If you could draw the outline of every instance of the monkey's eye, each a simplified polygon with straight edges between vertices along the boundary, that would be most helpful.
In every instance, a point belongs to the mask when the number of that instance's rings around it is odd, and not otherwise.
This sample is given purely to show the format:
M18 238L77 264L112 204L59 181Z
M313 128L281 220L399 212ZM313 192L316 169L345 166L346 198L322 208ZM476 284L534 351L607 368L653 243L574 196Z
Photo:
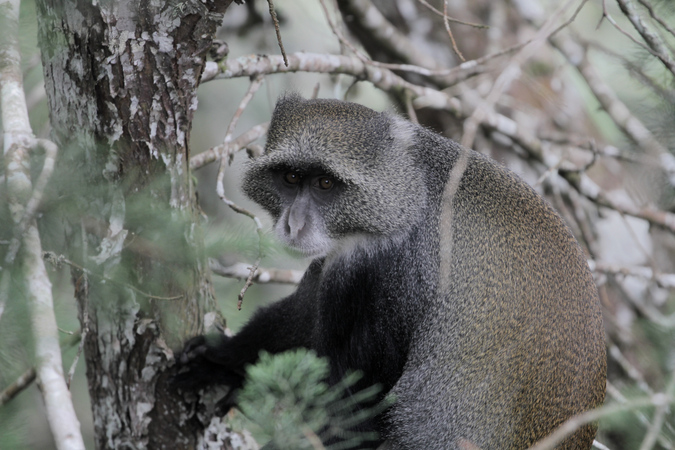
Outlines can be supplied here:
M331 177L323 176L319 178L317 184L320 189L325 190L331 189L334 185L334 181Z
M300 175L296 172L291 171L284 173L284 179L288 184L295 185L299 183L301 179Z

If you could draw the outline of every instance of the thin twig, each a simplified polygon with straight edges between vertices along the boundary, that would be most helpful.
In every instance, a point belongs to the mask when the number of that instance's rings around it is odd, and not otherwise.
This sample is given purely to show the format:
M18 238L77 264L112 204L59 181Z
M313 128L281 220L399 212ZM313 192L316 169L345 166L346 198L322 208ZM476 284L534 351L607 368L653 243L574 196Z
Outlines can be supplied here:
M298 284L303 276L303 271L297 270L290 270L267 268L262 268L258 267L252 279L255 282L261 284L271 283L290 284ZM224 277L242 279L246 279L250 274L250 264L238 263L228 266L224 266L214 259L209 259L209 267L213 273Z
M262 258L262 252L259 244L259 255L254 264L249 267L249 274L238 296L237 309L241 310L242 305L245 294L249 287L253 285L253 280L255 275L257 271Z
M232 141L211 148L192 157L190 161L190 170L196 170L208 164L219 160L223 156L228 156L250 145L251 143L265 135L269 127L269 121L253 127Z
M414 123L419 124L419 123L412 101L412 97L409 92L405 94L405 98L406 110L410 121Z
M463 63L466 60L461 52L458 48L452 32L450 26L450 18L447 11L448 7L448 0L445 0L444 2L443 19L444 25L451 41L452 46L453 50Z
M553 448L578 429L583 426L601 419L618 413L656 406L669 405L675 402L675 397L660 393L650 397L638 399L624 404L617 404L605 406L576 415L569 419L551 434L538 442L528 450L549 450Z
M417 50L409 40L398 32L381 14L374 6L370 5L370 8L365 11L361 8L359 2L352 2L353 8L357 10L363 26L367 25L370 32L382 42L386 42L388 47L394 49L399 57L407 62L411 62L414 64L399 64L385 63L373 60L358 49L347 39L332 19L327 5L324 0L319 0L331 29L342 45L350 49L356 57L367 64L378 67L409 72L431 77L438 83L444 86L451 86L482 71L478 64L468 65L461 68L457 67L450 69L440 69L434 59L426 57ZM375 13L378 17L377 21L370 20Z
M465 147L472 147L479 125L484 122L487 115L494 110L494 107L501 96L520 75L521 71L520 67L552 36L560 30L573 22L587 1L582 0L570 18L557 27L553 28L556 18L562 15L572 4L576 0L570 0L560 7L558 11L551 15L539 29L529 45L520 50L518 54L513 57L502 71L485 100L479 104L468 119L464 121L464 130L461 142Z
M632 114L629 108L620 100L616 94L602 79L590 62L586 51L568 37L559 36L549 40L553 46L561 52L572 65L576 67L588 86L604 109L620 129L634 142L652 156L660 157L668 153L665 147L658 141L644 124ZM582 54L578 55L580 50Z
M675 76L675 62L660 37L645 24L640 16L635 10L630 0L617 0L618 5L623 13L629 20L647 44L650 51L653 55L657 57L670 72Z
M369 39L373 40L377 43L376 47L382 49L394 57L405 63L413 65L420 68L435 69L441 68L437 57L429 54L411 41L410 37L401 31L400 27L394 26L370 0L342 0L340 4L341 15L336 15L344 20L344 16L348 14L353 22L358 24L369 35ZM326 15L326 8L323 9ZM330 22L330 17L326 17Z
M648 1L642 0L638 0L639 3L649 11L650 17L658 23L670 34L675 37L675 29L671 28L661 17L660 15L655 12L653 7Z
M11 384L0 393L0 406L2 406L11 400L30 385L36 378L36 371L34 367L32 367L18 377L16 381ZM83 340L79 331L73 333L68 340L65 341L61 347L64 349L68 348Z
M600 19L599 19L595 29L598 30L602 24L602 23L608 16L606 2L606 0L602 0L601 2L602 6L602 13Z
M280 50L284 60L285 65L288 66L288 62L285 50L283 44L280 32L279 22L277 16L274 5L273 0L267 0L269 8L269 12L274 24L277 39Z
M217 182L217 193L223 202L236 212L250 217L254 222L256 226L256 231L258 235L258 256L254 264L250 268L249 274L243 287L238 296L238 301L237 306L240 311L244 296L249 287L253 284L253 279L261 261L263 256L262 245L262 235L263 231L262 224L258 217L249 211L237 205L225 196L221 177Z
M229 161L225 154L220 154L220 164L216 182L216 190L221 200L232 209L240 214L244 214L254 219L258 236L258 256L255 263L251 266L249 275L238 297L238 309L241 309L243 298L247 290L253 283L254 276L263 257L262 246L262 225L258 218L251 213L235 204L225 196L223 183L226 165ZM230 124L224 144L228 144L228 136L231 140L231 135L238 119L245 109L255 93L262 84L264 78L264 74L257 74L251 78L251 83L247 92L242 99L236 112ZM284 60L287 67L288 61L284 54ZM272 8L272 4L270 0L270 8ZM225 146L225 150L229 149Z
M430 4L425 0L416 0L421 4L436 14L451 22L476 28L481 29L489 28L489 26L482 24L473 23L452 18L448 16Z
M63 255L57 255L56 253L49 251L43 251L42 254L43 258L54 266L58 268L61 264L65 264L78 270L85 274L99 278L129 289L150 299L157 300L177 300L182 298L182 296L164 297L153 295L143 291L129 284L117 281L104 275L98 274L68 259Z
M651 450L655 444L660 434L664 424L666 414L670 408L668 404L657 405L652 422L646 434L640 447L640 450ZM665 396L672 397L675 393L675 374L671 374L671 378L664 392Z
M229 124L225 135L224 142L225 143L232 141L232 135L241 116L251 100L264 81L264 75L260 74L257 74L251 77L251 82L246 93L242 99Z
M67 375L66 380L68 388L69 390L71 385L79 359L83 351L84 346L89 329L88 320L88 309L83 307L82 318L82 329L80 333L79 345L77 351ZM85 279L84 282L89 283L84 274ZM83 289L88 290L88 286ZM88 297L88 291L85 295Z
M18 377L16 381L3 390L0 394L0 406L4 405L12 399L27 387L35 380L36 376L36 371L34 367L32 367Z

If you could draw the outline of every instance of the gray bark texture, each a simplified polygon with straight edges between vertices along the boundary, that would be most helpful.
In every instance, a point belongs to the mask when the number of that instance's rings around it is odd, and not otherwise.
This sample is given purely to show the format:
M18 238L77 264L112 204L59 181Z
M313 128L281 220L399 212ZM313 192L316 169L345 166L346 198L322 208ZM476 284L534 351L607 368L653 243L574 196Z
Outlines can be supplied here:
M39 37L54 140L59 144L61 155L54 185L63 212L68 258L86 270L75 267L71 272L82 326L89 389L92 405L97 449L197 448L216 438L199 419L200 409L167 386L176 353L186 338L204 331L204 317L214 317L214 295L204 254L199 212L189 167L189 140L192 118L197 105L197 87L214 34L232 0L184 1L116 1L38 0Z

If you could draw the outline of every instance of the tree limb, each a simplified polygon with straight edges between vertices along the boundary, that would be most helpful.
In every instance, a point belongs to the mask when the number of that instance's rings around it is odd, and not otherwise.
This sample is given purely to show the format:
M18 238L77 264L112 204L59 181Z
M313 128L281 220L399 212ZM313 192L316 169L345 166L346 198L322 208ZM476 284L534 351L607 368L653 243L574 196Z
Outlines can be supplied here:
M34 189L30 177L30 152L35 143L30 125L23 86L23 77L18 39L19 23L19 0L1 0L0 5L3 15L0 37L0 103L4 135L4 149L9 206L16 232L21 232L13 238L23 240L23 258L21 268L23 274L36 348L36 376L43 395L48 419L58 449L84 449L80 427L64 377L50 282L42 257L41 242L34 214L48 177L49 156L43 168L43 172Z

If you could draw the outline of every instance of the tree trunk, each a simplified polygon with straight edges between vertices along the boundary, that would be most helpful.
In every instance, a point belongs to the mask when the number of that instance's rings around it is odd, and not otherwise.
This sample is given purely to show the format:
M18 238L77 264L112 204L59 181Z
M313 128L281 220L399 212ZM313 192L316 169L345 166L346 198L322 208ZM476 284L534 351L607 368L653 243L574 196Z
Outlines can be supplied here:
M54 139L62 149L55 184L65 225L67 257L75 263L72 273L82 329L97 448L194 448L203 444L204 426L197 418L196 408L166 386L174 356L186 338L204 332L205 318L216 317L214 295L204 254L199 211L189 168L189 140L192 118L197 105L197 89L209 46L231 0L164 2L38 0L39 38Z

